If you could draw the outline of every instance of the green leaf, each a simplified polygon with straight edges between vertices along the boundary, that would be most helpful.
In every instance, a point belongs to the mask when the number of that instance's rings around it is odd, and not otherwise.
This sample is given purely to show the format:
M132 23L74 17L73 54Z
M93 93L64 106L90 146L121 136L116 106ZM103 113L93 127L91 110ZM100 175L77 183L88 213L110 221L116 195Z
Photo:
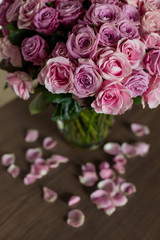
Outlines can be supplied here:
M134 104L138 105L141 104L142 100L142 98L143 97L139 96L135 98L133 98L133 100Z
M43 111L48 107L49 103L45 100L43 98L43 94L41 93L39 94L38 94L30 104L29 106L29 110L31 114L32 115L37 114Z
M61 103L67 101L65 100L69 100L72 99L72 95L70 94L53 94L50 92L46 92L43 94L43 98L49 102L56 103Z

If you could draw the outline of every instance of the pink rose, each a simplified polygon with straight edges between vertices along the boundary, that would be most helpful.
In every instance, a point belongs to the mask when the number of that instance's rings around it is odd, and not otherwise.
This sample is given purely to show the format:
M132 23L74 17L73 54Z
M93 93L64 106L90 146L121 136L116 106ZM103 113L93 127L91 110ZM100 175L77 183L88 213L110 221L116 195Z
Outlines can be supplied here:
M105 80L102 85L102 87L98 94L96 95L96 99L91 105L97 113L101 113L108 114L116 115L123 114L126 110L130 109L133 103L132 99L131 98L130 91L125 87L121 84L116 82L112 82L112 83Z
M129 40L123 39L119 41L118 46L118 51L122 52L122 53L126 54L127 57L133 69L137 69L138 70L143 68L143 66L142 61L144 57L146 52L145 50L145 46L143 42L137 39L131 39L133 40L127 39Z
M50 7L43 7L43 8L37 11L33 21L36 28L36 32L37 31L41 33L44 33L48 35L52 34L53 31L57 30L57 29L59 25L58 13L54 8Z
M20 51L18 47L19 46L12 45L7 36L5 37L0 39L0 56L5 59L9 59L11 64L15 67L22 67L22 59Z
M142 101L143 107L145 107L145 102L147 102L149 107L149 108L153 109L151 108L156 108L160 103L160 75L156 75L151 79L148 90L143 94Z
M53 58L59 56L63 57L68 58L68 51L65 43L61 42L57 42L56 46L55 47L52 52L52 56Z
M120 7L116 6L118 5L110 4L100 4L96 3L98 4L92 4L86 14L84 18L84 20L88 23L92 24L98 27L105 23L111 24L115 24L119 22L122 16Z
M57 5L56 8L56 9L59 13L60 22L64 25L67 26L72 25L72 26L78 22L78 18L79 19L83 16L84 10L82 3L80 1L76 0L69 1L59 0Z
M105 3L119 5L120 4L119 0L91 0L92 3L98 3L105 4Z
M142 96L142 94L146 92L148 88L150 77L151 76L142 70L139 71L133 71L132 75L125 80L125 84L123 81L123 83L131 92L133 98L134 98L138 96Z
M24 60L27 61L33 62L34 65L41 65L48 56L48 46L46 42L43 38L38 35L35 35L35 36L28 38L24 39L22 42L21 48L23 57L24 57Z
M36 10L40 10L44 5L44 2L41 0L28 0L20 7L19 12L18 22L17 22L19 30L20 29L34 29L34 25L33 21L35 14Z
M133 39L140 38L138 27L133 23L127 20L121 20L123 21L119 22L118 27L119 30L122 38L126 38Z
M56 57L48 60L45 66L41 71L38 77L38 81L46 87L50 92L55 93L64 93L71 92L73 83L73 73L74 67L72 63L66 58L62 57Z
M153 11L159 9L160 9L160 1L158 0L139 0L138 2L138 6L141 14L145 14L145 12L149 11Z
M2 3L0 3L0 25L4 26L8 23L6 17L6 13L11 3L8 1L2 1Z
M6 18L8 22L12 22L17 21L19 13L19 10L22 4L24 4L24 0L15 0L9 7L6 13Z
M90 26L87 25L87 26L82 22L74 27L72 30L72 32L69 36L66 44L68 51L72 57L77 59L80 58L89 58L93 56L93 55L96 51L99 40L99 35L96 36L93 30Z
M101 86L103 81L98 68L95 64L91 59L85 59L87 60L82 59L79 59L79 64L74 73L73 92L74 94L80 98L86 98L84 97L94 96L100 88Z
M109 50L102 54L99 59L97 64L98 64L102 77L107 80L112 80L110 81L116 80L120 81L125 77L126 77L131 74L132 70L131 66L125 54L119 52L115 52L111 50Z
M160 74L160 49L155 50L157 49L153 50L152 50L147 53L144 59L145 67L145 68L151 75Z
M160 9L158 10L157 10L150 12L146 12L141 21L142 27L144 31L149 33L151 32L160 31Z
M126 0L126 3L132 5L136 7L138 7L138 1L140 0Z
M160 49L160 34L158 33L151 33L149 34L144 37L144 41L146 49Z
M122 9L124 18L131 22L136 24L140 24L140 15L138 10L135 6L127 4L125 4Z
M18 72L11 73L7 75L7 82L9 85L13 90L16 94L16 95L25 100L27 100L29 97L30 96L29 93L32 93L32 80L30 76L26 73L25 72L21 72L17 71Z
M99 33L100 35L100 39L99 43L101 46L105 46L116 47L117 45L117 43L120 38L120 33L118 29L113 25L106 23L104 24L100 27Z

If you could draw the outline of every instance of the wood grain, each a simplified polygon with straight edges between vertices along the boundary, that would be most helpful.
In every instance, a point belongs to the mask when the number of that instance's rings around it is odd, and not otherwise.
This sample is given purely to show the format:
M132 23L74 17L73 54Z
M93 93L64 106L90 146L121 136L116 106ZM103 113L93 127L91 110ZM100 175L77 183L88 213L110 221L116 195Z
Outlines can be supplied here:
M0 165L0 240L100 240L104 239L113 240L160 240L160 139L160 108L153 110L147 110L142 111L141 107L136 107L121 117L116 117L116 122L112 132L108 138L109 141L133 141L137 140L130 131L128 123L137 122L149 125L151 131L150 135L141 139L151 144L151 149L149 153L146 157L133 159L129 160L127 166L127 172L124 177L129 181L133 182L137 187L137 193L130 198L127 205L119 209L110 217L106 216L102 211L96 209L89 199L89 194L94 188L88 189L79 184L78 177L81 163L91 161L96 163L109 158L101 149L92 151L80 150L73 149L64 142L55 125L50 120L51 109L37 116L30 116L27 103L17 99L0 110L0 154L7 152L15 152L17 158L16 162L21 168L21 176L14 180L9 175L4 168ZM61 166L59 169L50 172L47 176L30 186L24 186L22 179L29 170L29 165L26 163L24 155L26 149L32 146L39 146L42 142L43 137L50 135L59 141L59 142L54 152L70 157L70 162ZM82 199L78 207L86 214L86 221L83 227L76 229L72 228L66 224L66 216L69 210L67 203L69 194L75 194L80 195ZM59 195L59 199L53 204L47 204L42 198L42 194L41 190L44 185L57 191ZM29 128L36 128L40 131L41 135L39 142L31 145L24 142L25 131ZM49 153L45 152L46 157Z

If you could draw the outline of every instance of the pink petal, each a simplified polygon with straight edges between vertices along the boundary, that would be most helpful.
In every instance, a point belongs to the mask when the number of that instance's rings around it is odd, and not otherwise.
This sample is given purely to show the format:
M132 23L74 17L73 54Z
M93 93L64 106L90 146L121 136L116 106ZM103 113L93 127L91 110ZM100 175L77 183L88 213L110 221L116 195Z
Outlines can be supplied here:
M49 170L49 166L45 164L45 161L42 162L43 158L42 160L40 159L39 158L37 162L37 159L35 163L31 165L31 174L35 175L36 178L39 179L46 175L47 175L47 174Z
M98 209L100 209L105 208L110 206L112 202L111 202L110 198L109 198L104 190L97 190L93 192L90 196L91 201L95 204L96 204Z
M52 149L57 145L57 141L54 141L52 137L46 137L43 141L43 148L47 150L51 150Z
M142 157L143 157L148 153L150 146L151 145L143 142L139 142L135 144L135 146L137 154L138 155Z
M18 177L18 176L20 173L20 168L14 164L12 164L8 167L7 172L14 178Z
M58 168L59 166L59 162L55 161L54 158L51 157L51 158L46 159L47 165L48 163L49 168Z
M103 150L107 153L111 155L117 155L121 153L121 146L117 143L112 142L105 144L103 148Z
M74 210L69 211L68 215L67 224L68 224L73 227L79 227L83 225L85 221L85 216L82 211L78 209L74 209Z
M101 179L107 179L113 177L115 173L114 170L110 169L103 169L99 172L99 177L100 175Z
M9 154L4 154L1 159L2 165L4 166L8 166L15 163L15 154L11 154L13 153Z
M79 176L80 183L86 186L90 187L94 185L97 181L98 180L98 176L97 176L96 172L83 172L83 176Z
M140 124L134 123L131 124L131 129L134 134L139 137L143 136L144 135L149 135L150 134L150 130L149 130L148 126Z
M109 216L110 216L116 211L116 207L113 205L110 206L104 209L104 212Z
M128 200L126 196L119 192L117 193L116 193L112 199L113 200L113 204L118 207L123 206L128 202Z
M38 158L40 158L42 155L42 149L40 148L30 148L32 149L28 149L26 152L26 159L27 161L32 163L33 162Z
M111 179L108 179L101 181L98 183L98 187L99 189L103 189L108 195L114 195L116 191L116 186L113 180Z
M72 206L76 204L81 200L80 196L73 196L69 199L68 204L70 206Z
M25 185L29 185L34 183L37 179L36 176L30 173L28 174L27 174L23 180Z
M110 164L107 162L106 161L102 162L99 166L99 168L100 170L105 169L109 169L110 168Z
M113 167L118 173L123 174L125 173L125 169L124 165L120 164L122 163L117 162L117 163L113 165Z
M27 132L25 139L26 142L34 142L38 139L39 135L39 134L38 130L34 129L29 129Z
M113 180L116 185L116 186L120 185L125 182L125 179L124 179L120 177L117 177Z
M95 172L96 170L95 165L92 163L89 162L84 165L82 165L82 171L84 172L86 171L89 172L87 171L91 172Z
M43 187L43 197L45 201L51 203L55 202L56 198L57 200L58 194L56 192L46 187Z
M126 194L129 195L130 195L136 192L136 188L134 184L125 182L121 184L120 188L121 192Z
M118 154L120 155L116 155L113 159L113 162L118 163L122 164L120 165L125 165L127 162L126 158L121 154Z
M136 157L137 156L137 152L134 144L123 143L121 147L122 149L122 153L128 157L129 158Z
M51 157L51 158L58 163L66 163L70 160L68 158L61 155L55 154Z

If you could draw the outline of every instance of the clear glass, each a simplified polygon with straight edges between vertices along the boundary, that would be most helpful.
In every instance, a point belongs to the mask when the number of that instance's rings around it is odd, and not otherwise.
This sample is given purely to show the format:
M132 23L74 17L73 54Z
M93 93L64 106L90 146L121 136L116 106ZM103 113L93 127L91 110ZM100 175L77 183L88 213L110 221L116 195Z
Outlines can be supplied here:
M59 120L57 121L57 125L59 129L63 135L66 141L71 145L75 147L87 149L94 149L98 148L105 142L108 135L109 130L113 125L114 121L113 116L104 114L100 114L96 113L93 109L89 108L85 108L76 119L72 120Z

